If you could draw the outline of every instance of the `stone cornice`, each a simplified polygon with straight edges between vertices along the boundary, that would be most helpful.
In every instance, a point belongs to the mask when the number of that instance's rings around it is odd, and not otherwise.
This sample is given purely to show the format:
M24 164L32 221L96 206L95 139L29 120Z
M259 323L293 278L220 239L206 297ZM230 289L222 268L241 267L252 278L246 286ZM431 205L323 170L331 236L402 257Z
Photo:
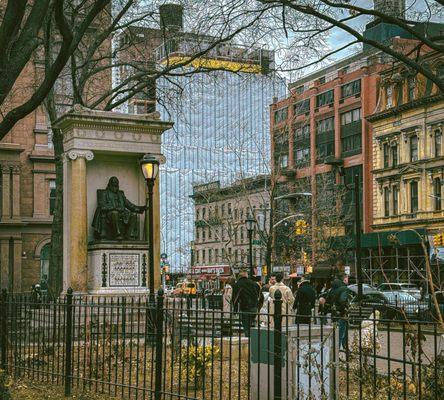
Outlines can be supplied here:
M366 117L366 121L373 122L385 119L387 118L399 116L400 112L406 111L437 102L444 99L444 94L435 95L421 98L404 104L382 111Z
M19 144L11 143L0 143L0 152L6 151L11 152L15 152L20 153L24 151L25 150L23 146Z
M65 131L76 129L87 129L94 130L107 128L108 130L141 133L147 133L160 135L164 131L172 127L174 123L160 120L160 114L157 112L142 115L138 114L132 114L104 111L91 110L83 107L75 106L73 109L55 121L54 128L58 128Z

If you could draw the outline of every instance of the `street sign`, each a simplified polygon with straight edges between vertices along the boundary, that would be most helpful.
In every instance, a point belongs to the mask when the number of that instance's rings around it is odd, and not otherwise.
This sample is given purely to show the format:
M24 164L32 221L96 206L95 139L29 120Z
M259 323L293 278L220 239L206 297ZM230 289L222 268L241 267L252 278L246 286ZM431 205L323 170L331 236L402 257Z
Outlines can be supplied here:
M260 245L261 244L261 240L253 240L252 243L254 245Z
M288 273L292 270L291 269L290 265L285 265L283 266L273 266L272 271L275 272L286 272Z
M304 275L304 271L305 269L303 265L298 265L296 269L297 275L301 275L300 276Z

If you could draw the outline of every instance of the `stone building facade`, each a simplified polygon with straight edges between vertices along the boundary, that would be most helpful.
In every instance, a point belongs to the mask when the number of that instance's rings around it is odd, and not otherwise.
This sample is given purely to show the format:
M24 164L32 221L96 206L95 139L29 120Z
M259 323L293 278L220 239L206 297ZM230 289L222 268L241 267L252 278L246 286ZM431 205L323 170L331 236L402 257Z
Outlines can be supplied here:
M376 113L368 118L373 127L374 134L373 139L373 212L374 216L373 227L375 231L394 231L410 228L427 228L430 234L444 229L444 204L442 199L444 180L444 149L443 144L444 110L444 96L438 92L437 88L420 75L413 75L400 66L385 71L381 74L382 82L380 91L381 101ZM444 59L433 54L428 54L427 61L438 76L444 77Z
M270 179L264 175L237 181L230 186L222 187L219 181L194 186L194 194L190 197L194 200L195 208L195 237L192 261L193 266L206 266L229 265L234 271L240 267L249 265L249 245L248 234L245 221L250 214L256 221L253 236L253 267L257 268L265 265L266 255L266 243L269 231L270 187Z
M0 142L0 196L1 200L0 215L0 287L13 291L29 290L31 284L38 283L42 277L48 273L49 255L49 246L51 234L52 210L54 206L55 188L55 172L53 150L48 136L50 132L43 110L39 108L19 122Z

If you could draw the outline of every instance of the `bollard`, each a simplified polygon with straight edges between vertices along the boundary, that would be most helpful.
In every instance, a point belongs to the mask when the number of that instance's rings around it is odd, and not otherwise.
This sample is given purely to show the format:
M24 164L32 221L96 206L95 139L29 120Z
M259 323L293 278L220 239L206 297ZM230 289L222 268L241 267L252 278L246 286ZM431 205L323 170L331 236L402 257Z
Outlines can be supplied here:
M282 400L282 376L281 378L282 370L282 308L282 295L279 289L275 291L274 298L274 350L273 348L274 356L274 400Z

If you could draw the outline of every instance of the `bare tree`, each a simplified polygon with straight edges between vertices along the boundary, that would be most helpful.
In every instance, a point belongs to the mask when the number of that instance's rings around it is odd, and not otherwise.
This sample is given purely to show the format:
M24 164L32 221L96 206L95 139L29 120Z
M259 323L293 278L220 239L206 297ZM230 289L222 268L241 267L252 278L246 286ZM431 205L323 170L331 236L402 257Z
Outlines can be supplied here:
M77 49L87 31L95 24L102 13L109 11L111 0L83 1L57 0L8 0L6 6L0 16L1 23L0 28L0 108L2 117L0 123L0 138L1 140L18 121L36 109L44 100L70 58ZM51 61L47 63L42 73L30 87L23 87L23 80L29 73L28 67L34 58L44 59L46 50L45 39L48 29L59 39L57 46L52 48ZM75 14L77 18L74 25L67 23ZM16 91L20 91L20 100L17 101Z

